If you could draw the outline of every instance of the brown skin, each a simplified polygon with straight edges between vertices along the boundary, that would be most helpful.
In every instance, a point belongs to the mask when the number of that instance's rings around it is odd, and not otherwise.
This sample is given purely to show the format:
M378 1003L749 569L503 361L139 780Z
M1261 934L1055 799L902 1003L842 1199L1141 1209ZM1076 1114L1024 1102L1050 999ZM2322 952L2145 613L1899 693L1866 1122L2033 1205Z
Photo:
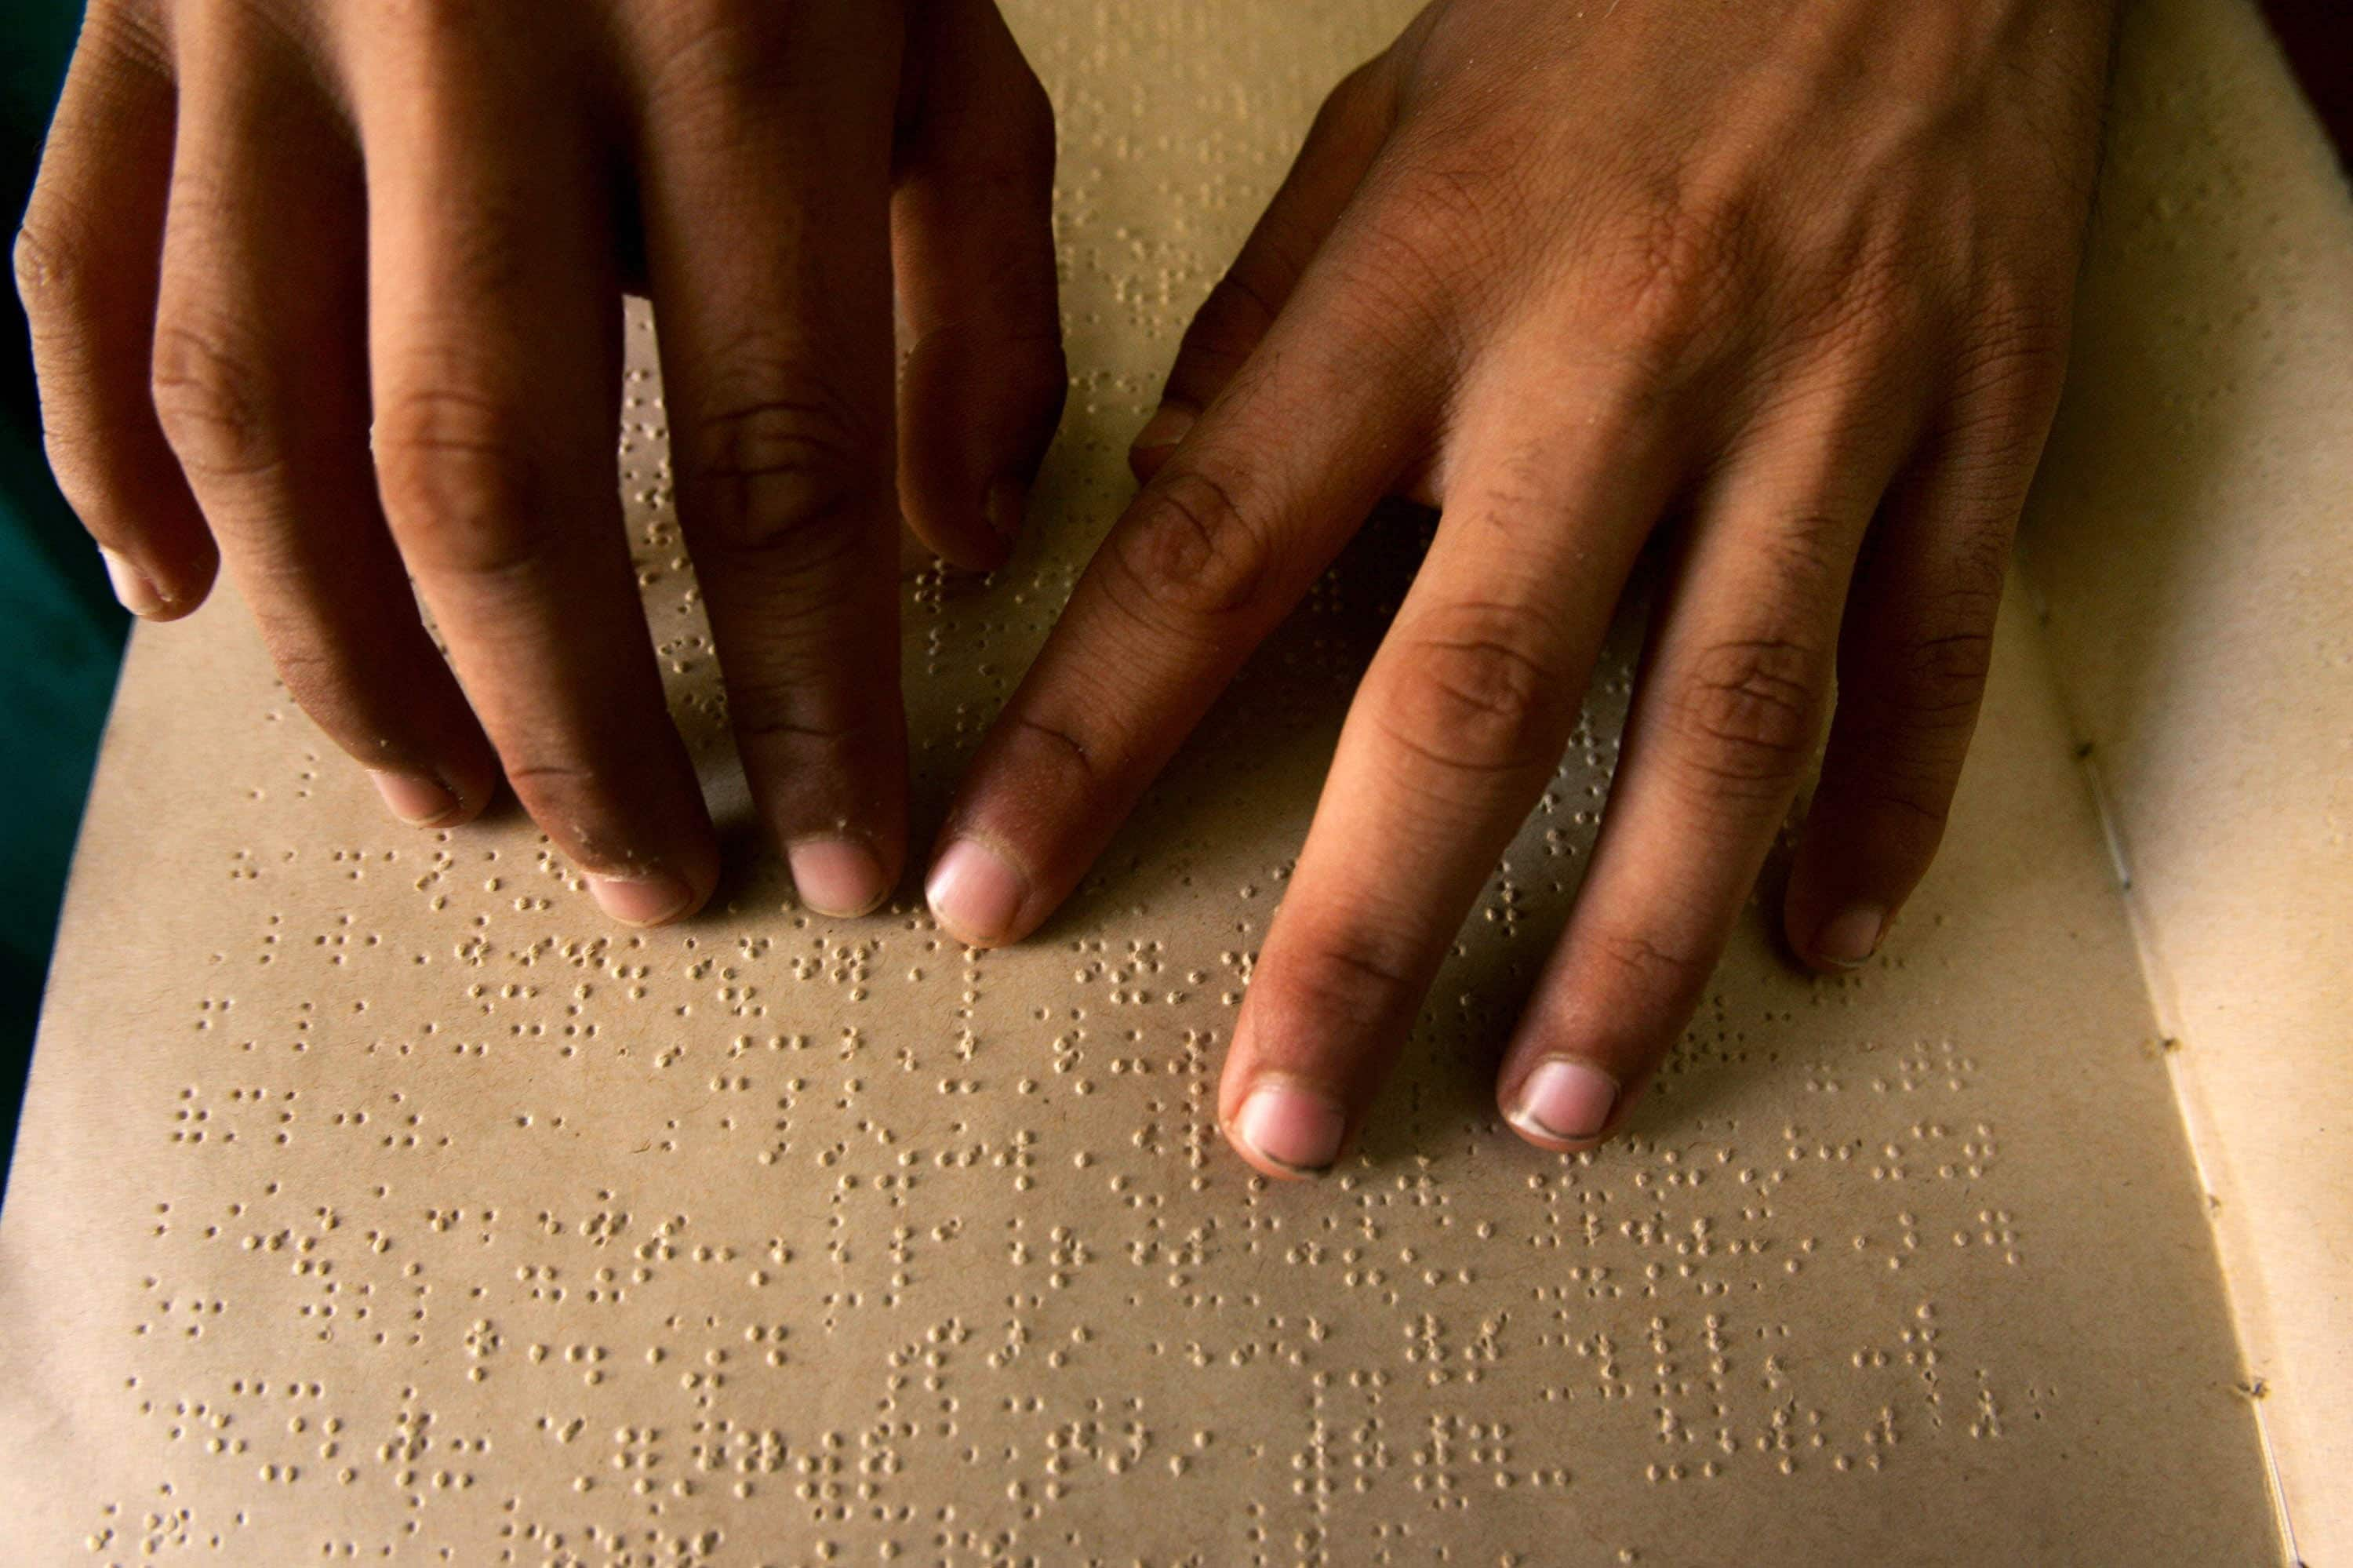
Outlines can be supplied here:
M195 609L225 563L298 701L411 821L443 827L479 813L501 776L617 917L646 925L691 914L718 879L717 842L684 748L669 720L622 532L615 440L624 281L656 300L683 533L700 570L746 773L778 842L845 841L857 874L828 887L855 914L885 897L905 860L905 731L895 688L900 516L936 552L969 567L999 564L1064 396L1050 228L1051 108L988 0L779 5L762 0L95 0L88 17L16 250L54 470L139 611L166 620ZM893 269L914 346L894 408ZM445 665L417 614L411 576L450 648Z
M1930 863L1976 716L2011 534L2057 400L2112 25L2104 0L1779 0L1763 5L1436 0L1393 47L1339 87L1238 262L1193 324L1134 463L1147 483L1111 534L965 780L941 842L970 835L1007 859L1026 891L991 942L1025 937L1068 895L1184 735L1386 493L1410 493L1442 509L1436 541L1352 705L1313 826L1258 961L1224 1071L1219 1114L1239 1152L1270 1176L1299 1174L1239 1137L1233 1121L1252 1087L1278 1081L1321 1101L1353 1138L1476 893L1557 765L1612 608L1646 539L1669 524L1673 544L1602 833L1581 896L1498 1075L1506 1115L1539 1061L1582 1061L1617 1084L1611 1132L1686 1023L1794 795L1838 681L1837 717L1785 909L1791 945L1817 966L1861 960ZM1593 1143L1520 1127L1540 1147Z
M1606 821L1580 900L1498 1077L1506 1113L1540 1061L1584 1061L1618 1085L1612 1131L1686 1022L1840 694L1785 916L1792 946L1821 967L1864 957L1932 858L1974 722L2010 535L2057 397L2107 63L2109 0L1767 0L1763 4L1439 0L1335 94L1245 250L1193 325L1134 464L1145 480L965 780L940 845L969 837L1012 864L1018 906L981 944L1022 938L1058 906L1224 684L1388 493L1439 505L1439 536L1353 705L1322 802L1236 1028L1219 1111L1228 1128L1253 1086L1281 1082L1326 1105L1353 1138L1453 934L1566 745L1608 619L1639 551L1664 525L1673 546ZM981 1L519 0L512 5L99 0L67 91L18 253L60 482L157 620L194 608L226 559L303 705L352 753L457 822L482 808L501 769L554 840L593 874L675 882L623 891L616 913L673 919L709 895L716 848L646 651L616 505L617 295L639 228L662 331L683 523L706 586L747 770L781 842L839 834L870 853L885 889L903 860L904 721L871 679L896 661L891 536L900 512L939 553L973 567L1002 560L1001 517L1048 440L1063 388L1047 218L1051 122L1002 24ZM892 407L886 260L919 346ZM453 681L409 606L405 567L452 644Z

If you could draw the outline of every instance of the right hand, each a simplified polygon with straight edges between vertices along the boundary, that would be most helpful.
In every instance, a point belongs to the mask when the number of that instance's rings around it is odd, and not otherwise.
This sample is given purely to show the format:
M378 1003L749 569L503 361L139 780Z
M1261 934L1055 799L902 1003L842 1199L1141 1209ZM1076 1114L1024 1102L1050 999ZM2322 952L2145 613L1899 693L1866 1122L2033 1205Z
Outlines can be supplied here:
M438 828L480 813L503 777L615 919L649 926L692 913L717 882L717 842L684 747L670 721L623 532L617 451L623 291L640 265L658 314L681 533L694 557L752 792L810 906L860 914L888 896L905 857L906 747L896 620L898 522L957 566L1001 564L1065 394L1050 220L1052 111L990 0L93 0L16 251L58 482L99 543L126 607L159 621L193 610L226 561L296 700L376 781L396 816ZM893 280L913 346L893 398ZM450 650L446 665L420 619L411 577Z

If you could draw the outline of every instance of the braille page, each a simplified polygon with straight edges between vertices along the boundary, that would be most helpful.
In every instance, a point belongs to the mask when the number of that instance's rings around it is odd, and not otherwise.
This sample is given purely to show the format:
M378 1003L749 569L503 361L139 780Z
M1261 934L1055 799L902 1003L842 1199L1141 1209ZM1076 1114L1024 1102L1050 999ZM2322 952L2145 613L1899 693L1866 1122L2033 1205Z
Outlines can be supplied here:
M1639 626L1620 626L1562 770L1478 903L1358 1151L1321 1182L1270 1185L1225 1151L1211 1119L1218 1064L1353 684L1411 572L1423 524L1385 514L1250 667L1068 908L1025 946L975 955L934 929L913 887L864 921L809 916L748 821L671 505L649 325L634 318L623 451L630 528L675 708L726 825L732 874L707 915L659 933L609 927L529 823L512 813L449 834L401 830L286 698L235 599L135 636L76 869L0 1245L0 1554L30 1563L2244 1563L2277 1560L2265 1469L2199 1186L2101 836L2030 617L2005 619L1986 717L1942 859L1877 960L1842 980L1792 972L1752 908L1682 1046L1624 1140L1568 1158L1522 1144L1492 1108L1496 1047L1576 890L1609 776ZM904 594L909 702L923 830L1129 488L1122 456L1183 325L1280 175L1323 90L1402 25L1409 5L1072 4L1011 8L1061 114L1060 239L1075 394L1018 557L985 584L916 573Z
M2353 204L2330 148L2250 8L2179 3L2141 8L2127 47L2175 65L2129 70L2117 108L2074 361L2080 392L2061 421L2027 540L2027 580L2049 606L2047 632L2075 728L2111 811L2200 1160L2211 1191L2232 1299L2280 1471L2297 1551L2311 1564L2353 1563Z

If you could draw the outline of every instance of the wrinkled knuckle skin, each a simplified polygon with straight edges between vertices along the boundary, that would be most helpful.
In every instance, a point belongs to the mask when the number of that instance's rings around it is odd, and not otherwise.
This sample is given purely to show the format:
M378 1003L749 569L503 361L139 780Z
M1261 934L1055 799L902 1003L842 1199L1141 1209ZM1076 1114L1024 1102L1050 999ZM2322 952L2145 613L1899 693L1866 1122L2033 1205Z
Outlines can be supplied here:
M1663 934L1613 920L1577 938L1576 956L1590 1000L1579 1010L1576 1032L1580 1047L1638 1075L1672 1049L1704 990L1715 965L1714 955L1662 944Z
M813 565L856 544L854 516L872 493L873 453L856 423L835 399L821 393L807 396L764 395L721 402L698 418L687 440L687 478L707 536L721 551L787 556L797 565Z
M272 378L260 362L228 329L183 315L167 315L157 323L151 372L151 395L162 429L192 480L227 479L266 472L280 461L280 450L274 426Z
M1457 609L1420 629L1401 647L1380 712L1390 740L1450 770L1482 774L1517 773L1554 767L1566 738L1570 678L1545 652L1546 635L1538 617L1525 609L1497 606Z
M87 285L80 245L48 227L37 213L29 213L14 239L12 253L13 272L19 298L37 333L53 324L64 325L77 315L86 297Z
M1720 642L1704 651L1670 695L1672 721L1685 741L1689 764L1713 790L1757 800L1775 795L1796 780L1813 746L1820 711L1823 660L1816 651L1796 641L1763 639Z
M1383 330L1423 342L1459 338L1469 319L1484 319L1524 280L1515 237L1525 232L1503 216L1525 211L1515 176L1467 166L1470 156L1456 147L1431 147L1426 136L1385 149L1366 182L1360 217L1353 208L1348 221L1362 231L1362 242L1334 251L1348 291L1359 302L1358 330Z
M1749 268L1746 250L1748 221L1741 206L1727 202L1707 204L1672 193L1636 203L1637 220L1609 234L1592 248L1588 283L1593 306L1589 318L1630 356L1663 365L1678 363L1690 352L1711 344L1735 318Z
M1117 531L1113 555L1114 590L1131 614L1151 625L1166 627L1230 617L1261 602L1271 564L1264 535L1247 517L1232 491L1210 475L1190 470L1165 476L1145 491L1130 523Z
M1609 929L1597 935L1594 948L1609 964L1639 987L1646 989L1662 988L1673 993L1694 986L1705 976L1707 967L1690 956L1663 947L1639 930Z
M1969 629L1916 640L1904 649L1905 666L1901 673L1907 723L1920 729L1966 729L1972 725L1991 663L1992 638L1988 630Z
M1856 547L1849 520L1836 512L1799 510L1778 517L1771 527L1762 530L1751 546L1757 565L1765 576L1762 599L1765 603L1828 609L1833 589L1844 580Z
M1239 270L1231 270L1216 283L1182 336L1177 356L1181 361L1216 366L1229 374L1239 368L1275 321L1281 304Z
M1287 948L1279 969L1261 961L1251 992L1261 1031L1312 1038L1342 1038L1371 1036L1419 1004L1424 988L1411 960L1394 940L1369 927L1345 927L1314 933Z
M743 107L774 98L781 73L786 6L742 5L735 0L666 0L665 4L634 9L633 23L647 29L645 46L653 69L648 94L652 109L664 114L693 113L708 125L724 122Z
M1035 714L1010 714L1006 720L1008 739L1025 753L1030 763L1040 764L1056 775L1063 775L1091 790L1110 783L1114 771L1116 752L1126 749L1126 739L1112 729L1098 730L1092 723L1082 723L1076 715L1059 717Z
M504 774L522 807L570 858L592 872L629 870L632 859L631 845L617 828L618 817L608 777L584 758L547 757L517 758L504 763Z
M1391 187L1391 204L1412 232L1458 241L1477 237L1525 230L1530 214L1521 152L1526 143L1507 149L1505 135L1489 130L1479 133L1436 134L1425 131L1401 155L1401 175Z
M1974 526L1965 526L1957 539L1947 607L1958 624L1989 630L1995 622L2007 583L2013 546L2015 516L2005 505L1989 519ZM1999 505L2010 500L2006 493Z
M390 401L377 420L376 458L383 502L413 566L468 576L498 576L539 561L547 542L543 475L518 409L502 400L474 391L427 389L404 393Z
M1862 790L1869 804L1880 809L1882 818L1876 831L1886 835L1904 859L1924 866L1940 843L1953 800L1952 791L1916 769L1882 765Z
M730 675L725 700L733 734L742 744L769 743L840 763L886 752L900 726L898 712L887 703L869 700L871 694L852 690L829 690L811 683L794 680L779 672Z

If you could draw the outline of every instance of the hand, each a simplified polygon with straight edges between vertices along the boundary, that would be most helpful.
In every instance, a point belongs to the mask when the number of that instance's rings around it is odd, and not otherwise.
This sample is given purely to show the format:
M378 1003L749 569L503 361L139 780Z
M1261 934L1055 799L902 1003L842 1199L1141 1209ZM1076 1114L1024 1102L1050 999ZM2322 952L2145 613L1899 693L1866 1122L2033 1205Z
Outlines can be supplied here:
M681 525L696 564L752 791L811 906L859 913L886 897L904 860L905 744L896 626L898 519L957 564L1000 562L1064 395L1050 231L1051 109L989 0L775 5L764 0L94 0L16 252L57 477L103 550L124 603L153 620L192 610L226 561L290 692L412 823L448 826L482 810L501 773L616 919L651 925L692 912L717 880L717 843L684 747L670 721L623 533L617 453L623 287L638 251L658 313ZM893 405L893 272L913 348ZM420 620L409 574L449 646L446 665Z
M1092 562L1041 654L979 750L944 832L928 893L949 931L983 946L1028 934L1063 899L1185 734L1387 492L1439 504L1437 537L1353 702L1313 824L1233 1032L1218 1114L1237 1150L1270 1176L1326 1168L1356 1129L1471 903L1557 765L1613 606L1647 536L1671 522L1673 546L1603 828L1578 903L1499 1072L1499 1106L1540 1147L1577 1150L1613 1131L1687 1021L1800 780L1838 673L1839 707L1785 914L1796 951L1826 968L1865 959L1936 849L1978 705L2011 533L2058 396L2111 25L2105 0L1823 0L1738 6L1437 0L1392 48L1337 88L1241 255L1192 325L1134 462L1148 481Z

